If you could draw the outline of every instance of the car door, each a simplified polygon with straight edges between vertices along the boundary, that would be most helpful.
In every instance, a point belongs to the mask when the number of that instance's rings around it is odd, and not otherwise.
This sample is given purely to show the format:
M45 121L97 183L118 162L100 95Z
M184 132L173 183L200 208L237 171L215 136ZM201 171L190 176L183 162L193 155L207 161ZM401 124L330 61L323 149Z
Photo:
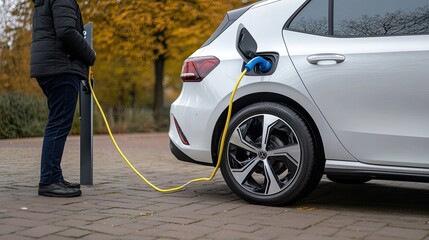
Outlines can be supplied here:
M307 2L297 15L287 23L284 32L284 38L291 60L314 101L338 138L349 152L358 160L367 163L400 166L429 167L429 4L429 0L313 0Z

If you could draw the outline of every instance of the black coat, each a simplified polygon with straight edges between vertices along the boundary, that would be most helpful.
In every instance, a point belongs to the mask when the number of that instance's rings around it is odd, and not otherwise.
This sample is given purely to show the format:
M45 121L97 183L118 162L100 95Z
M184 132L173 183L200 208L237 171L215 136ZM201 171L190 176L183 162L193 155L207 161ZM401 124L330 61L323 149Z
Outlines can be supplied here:
M77 74L83 79L87 79L88 67L93 65L96 57L94 52L86 42L83 35L83 23L79 6L75 0L33 0L34 4L33 27L33 37L31 51L31 59L30 68L31 76L36 78L64 74Z

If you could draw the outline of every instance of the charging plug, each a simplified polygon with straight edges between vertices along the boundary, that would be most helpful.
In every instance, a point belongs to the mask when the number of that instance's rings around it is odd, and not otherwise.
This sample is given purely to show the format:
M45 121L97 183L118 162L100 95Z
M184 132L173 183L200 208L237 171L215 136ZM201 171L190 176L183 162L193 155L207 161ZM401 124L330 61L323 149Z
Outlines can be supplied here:
M247 71L249 72L252 71L257 65L259 68L260 72L265 73L269 72L271 70L272 66L271 62L260 56L256 57L251 60L244 66Z

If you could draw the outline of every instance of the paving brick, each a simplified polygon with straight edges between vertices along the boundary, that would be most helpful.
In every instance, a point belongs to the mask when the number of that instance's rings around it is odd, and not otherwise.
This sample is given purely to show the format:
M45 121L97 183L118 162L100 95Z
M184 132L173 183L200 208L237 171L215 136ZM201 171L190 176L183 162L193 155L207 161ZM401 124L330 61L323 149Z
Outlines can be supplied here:
M95 233L94 233L87 235L80 239L89 240L112 240L121 239L117 237L117 236L105 234Z
M6 225L5 223L5 225L1 224L3 225L0 225L0 235L4 235L20 231L24 229L25 229L25 228L17 226L10 225Z
M59 210L56 208L51 207L53 206L47 206L43 207L29 207L25 210L29 212L42 213L51 213L56 212Z
M251 234L262 239L293 239L298 235L302 233L302 231L295 229L277 227L267 226L263 226L262 228Z
M164 237L159 233L161 233L172 230L180 229L181 226L176 224L164 224L162 225L161 225L145 229L137 231L138 232L132 234L136 234L140 236L146 236L157 237L155 236Z
M214 232L217 230L210 227L205 227L194 225L184 225L186 226L181 226L183 227L179 229L182 231L187 232L191 232L203 235Z
M57 233L57 235L58 235L71 238L80 238L87 235L91 234L92 232L84 230L76 229L67 229L67 230Z
M53 234L51 235L45 236L41 239L46 240L69 240L72 238L64 236L62 236L57 234Z
M264 222L259 224L266 225L264 224L268 225L282 227L292 228L304 230L323 221L327 217L322 217L315 215L301 215L294 213L286 213L288 214L278 215L274 216L270 218L270 221Z
M332 235L335 237L347 239L362 239L366 237L372 233L365 231L353 230L341 229L343 230L339 230L335 235Z
M11 240L46 239L50 240L71 239L118 239L123 240L146 239L266 239L329 240L358 239L373 240L416 239L429 240L429 211L425 204L429 194L429 185L407 182L376 181L361 186L335 184L324 179L314 192L294 206L284 207L272 207L253 205L242 200L232 193L219 173L212 182L194 184L179 193L163 194L152 190L128 169L113 148L107 136L95 136L94 145L94 186L82 186L83 197L69 199L37 197L37 185L34 181L38 179L39 159L42 139L0 140L0 185L8 187L0 189L0 239ZM171 154L168 147L168 136L164 133L159 134L128 134L117 136L125 153L148 178L163 186L172 186L179 182L184 182L193 176L206 176L212 168L179 162ZM79 137L72 136L67 143L63 161L63 168L69 180L79 179Z
M320 223L319 224L318 226L323 226L337 228L342 228L347 226L357 221L356 220L356 219L348 217L340 216L337 215L326 219Z
M146 204L140 201L138 202L127 202L109 201L104 201L100 203L99 202L98 206L102 206L108 208L113 208L132 209L137 209L142 207L146 205Z
M140 222L131 223L127 223L119 226L126 229L130 229L130 230L138 232L143 230L152 228L156 226L159 226L165 223L160 223L152 222L152 220L149 224L145 224Z
M220 220L217 217L216 219L208 218L209 219L205 219L196 223L195 224L195 225L211 227L212 228L218 228L223 226L227 224L228 223L223 220L224 219Z
M168 223L178 224L185 225L189 225L189 224L201 221L200 219L193 219L182 217L168 217L158 216L154 216L150 218L156 221Z
M160 225L155 227L142 230L135 234L142 236L157 236L166 238L170 238L189 239L198 238L206 235L215 231L215 229L207 227L203 227L195 225L189 225L191 226L176 224L166 224Z
M101 233L108 234L116 236L122 236L127 234L133 232L132 230L121 227L117 227L109 225L99 224L89 224L91 225L86 225L79 228L86 230L93 231Z
M21 232L19 232L20 235L24 235L25 236L38 238L42 237L55 233L62 231L66 229L65 227L54 226L48 225L41 225L43 226L39 226L31 228Z
M92 223L99 224L114 226L120 226L126 224L131 223L136 221L135 218L115 217L111 217L96 221L95 221Z
M214 233L204 236L210 239L222 239L220 240L229 239L235 239L240 240L244 239L253 240L253 239L257 240L261 239L260 237L256 236L251 233L246 233L228 230L221 230Z
M12 211L14 212L9 212L6 214L10 217L20 218L24 219L37 220L41 221L42 220L52 219L53 214L41 213L30 212L18 211Z
M372 234L372 235L365 238L365 240L392 240L405 239L409 239L407 238L394 238L380 235L374 234Z
M86 214L76 214L71 217L71 219L78 220L88 221L91 222L96 221L110 217L108 214L99 214L91 212L87 212Z
M111 208L109 209L101 210L98 212L108 215L126 216L140 216L142 213L142 211L135 210L133 209L115 208Z
M378 230L387 225L387 223L378 222L368 221L358 221L345 227L345 229L353 231L367 231L369 232Z
M4 219L0 219L0 224L5 224L18 226L27 227L32 227L41 225L45 224L43 222L34 220L19 218L2 218Z
M195 211L199 214L208 215L223 214L227 213L232 210L239 207L240 204L236 203L224 203L220 204L210 207Z
M1 234L0 239L5 240L31 240L35 238L24 237L26 236L20 236L16 234L12 234L14 235L2 235Z
M315 225L317 226L312 226L304 230L306 231L303 231L307 234L310 234L314 236L332 236L340 230L337 228L327 227L319 226Z
M152 201L163 203L168 203L173 204L177 206L186 205L190 203L195 203L199 201L198 199L190 199L186 197L177 197L170 194L168 194L164 196L164 195L157 198L151 198L151 202Z
M84 203L78 202L80 203L76 203L66 204L56 205L57 210L55 211L67 210L65 211L70 211L74 213L81 211L83 211L87 209L88 208L99 208L98 206L90 205L86 203ZM84 189L83 191L85 191Z
M388 225L391 227L395 227L412 229L416 229L425 230L429 232L429 224L425 222L418 222L412 221L408 222L402 221L398 221L396 222L390 222Z
M375 233L375 234L394 238L411 239L421 239L427 236L428 232L423 230L411 229L392 227L385 227L380 230Z
M180 215L184 215L188 216L192 214L200 216L202 215L195 212L210 207L210 205L197 203L193 203L195 204L184 205L186 206L180 206L157 213L158 216L163 216Z
M265 221L263 220L256 220L250 217L249 216L248 214L244 214L240 216L240 215L232 217L228 214L224 214L222 215L218 215L217 214L216 219L222 219L224 222L229 223L233 223L247 226L251 226L259 223L264 224ZM273 215L271 218L274 217ZM266 220L268 218L267 216Z
M165 239L157 236L149 237L151 236L128 235L125 235L127 236L122 236L119 238L113 238L116 240L143 240L141 239L148 240L161 240ZM171 240L171 238L168 238L168 240ZM167 240L166 237L165 240Z
M152 213L160 212L165 211L171 209L173 209L177 207L177 205L169 203L162 203L150 202L153 203L149 205L141 208L139 209L141 212Z
M79 227L91 224L91 222L83 220L72 219L68 219L66 220L58 221L54 223L55 225L62 226L75 227Z
M194 239L199 238L204 236L205 234L198 233L185 231L172 230L168 230L166 231L160 232L156 234L158 238L159 237L161 238L178 239Z
M327 240L346 240L347 238L328 237L324 236L315 236L310 234L304 233L300 234L302 235L292 238L295 240ZM278 238L281 239L283 238Z
M240 232L251 233L256 231L264 227L257 225L248 226L236 224L228 224L226 225L221 227L222 230L231 230Z

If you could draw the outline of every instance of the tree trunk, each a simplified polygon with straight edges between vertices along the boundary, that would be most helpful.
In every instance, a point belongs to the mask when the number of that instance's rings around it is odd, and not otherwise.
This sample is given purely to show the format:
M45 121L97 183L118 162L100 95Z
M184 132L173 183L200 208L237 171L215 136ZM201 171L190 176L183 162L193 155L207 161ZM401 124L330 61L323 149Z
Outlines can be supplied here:
M164 55L160 55L154 62L155 72L155 78L154 97L154 101L153 110L154 118L156 125L158 131L161 126L161 122L164 104L164 87L163 83L164 73L164 69L166 57Z

